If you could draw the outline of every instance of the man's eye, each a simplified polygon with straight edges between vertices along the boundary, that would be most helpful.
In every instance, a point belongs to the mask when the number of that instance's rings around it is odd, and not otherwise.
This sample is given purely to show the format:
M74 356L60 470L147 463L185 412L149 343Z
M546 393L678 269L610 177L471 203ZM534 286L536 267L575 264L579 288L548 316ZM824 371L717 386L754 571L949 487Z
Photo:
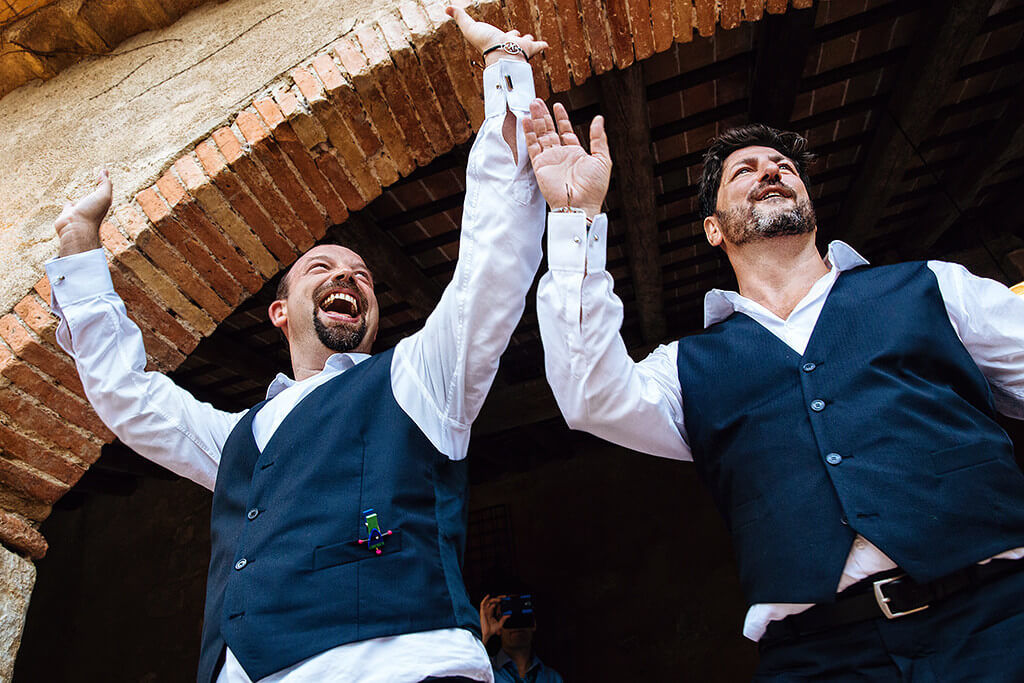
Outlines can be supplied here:
M324 264L314 264L310 266L310 271L319 270L326 270L327 266Z

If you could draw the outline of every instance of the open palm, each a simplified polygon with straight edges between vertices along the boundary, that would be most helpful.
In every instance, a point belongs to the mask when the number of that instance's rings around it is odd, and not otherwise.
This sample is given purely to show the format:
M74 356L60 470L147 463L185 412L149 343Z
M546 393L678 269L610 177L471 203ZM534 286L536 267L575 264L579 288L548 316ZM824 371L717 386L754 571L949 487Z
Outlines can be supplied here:
M554 104L554 120L542 100L538 99L531 103L530 116L523 120L527 148L539 187L549 205L554 209L567 207L583 209L591 217L599 213L608 188L612 165L602 117L595 117L590 126L590 154L585 150L573 130L566 111L561 104Z

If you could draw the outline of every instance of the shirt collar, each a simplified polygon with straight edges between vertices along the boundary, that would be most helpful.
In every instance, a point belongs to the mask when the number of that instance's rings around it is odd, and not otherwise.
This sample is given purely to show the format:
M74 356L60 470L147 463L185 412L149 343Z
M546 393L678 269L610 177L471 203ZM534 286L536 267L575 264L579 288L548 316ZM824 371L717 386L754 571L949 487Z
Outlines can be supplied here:
M515 666L514 662L503 649L499 649L494 659L494 668L499 669L505 668L511 663L513 667ZM533 653L527 672L528 673L534 669L543 666L541 661L537 655Z
M351 352L353 353L337 353L330 356L326 362L323 371L303 381L309 381L325 372L338 373L343 372L370 357L370 354ZM283 373L278 373L268 387L266 397L268 401L286 389L302 382L297 381Z
M705 328L724 320L735 312L739 303L745 299L737 292L729 290L713 289L706 294L704 304L704 324ZM868 261L849 245L844 242L837 240L830 242L825 260L835 274L868 264Z

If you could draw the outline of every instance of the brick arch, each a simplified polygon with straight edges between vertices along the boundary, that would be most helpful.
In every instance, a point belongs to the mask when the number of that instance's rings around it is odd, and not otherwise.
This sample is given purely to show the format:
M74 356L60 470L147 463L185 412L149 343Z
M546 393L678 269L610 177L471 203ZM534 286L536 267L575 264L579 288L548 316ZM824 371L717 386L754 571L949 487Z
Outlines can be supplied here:
M112 210L101 232L115 286L143 332L150 368L170 372L245 299L310 246L400 178L469 139L484 117L479 75L453 22L444 15L442 2L403 0L394 12L373 23L361 25L240 107L227 125L169 159L161 177ZM37 529L53 503L69 490L114 438L89 407L71 361L55 345L56 320L49 311L49 285L44 277L0 322L0 542L34 559L46 553L46 542ZM547 40L551 48L534 63L537 92L542 98L580 84L592 75L629 65L699 35L787 10L786 0L564 0L494 0L474 6L477 16L498 25L513 26ZM812 0L791 0L794 8L810 7Z

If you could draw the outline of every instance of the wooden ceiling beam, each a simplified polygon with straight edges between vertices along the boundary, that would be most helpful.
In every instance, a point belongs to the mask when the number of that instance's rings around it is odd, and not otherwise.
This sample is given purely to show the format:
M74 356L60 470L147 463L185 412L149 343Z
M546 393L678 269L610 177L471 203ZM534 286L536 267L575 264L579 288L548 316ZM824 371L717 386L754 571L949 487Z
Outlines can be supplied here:
M607 121L606 127L613 159L623 223L626 229L629 262L644 339L648 344L663 340L667 331L662 301L662 282L656 208L656 195L650 123L642 67L639 63L624 70L611 71L598 77L601 106Z
M972 43L985 21L993 4L993 0L944 0L926 8L910 54L901 69L898 80L879 123L877 132L851 187L851 191L840 215L838 234L841 238L865 241L876 232L879 219L915 154L913 146L923 140L931 122L956 76Z
M1024 155L1024 121L1019 114L1024 108L1024 88L1007 105L1004 115L991 126L983 141L973 147L966 160L955 165L944 173L940 182L944 191L921 222L919 230L907 234L909 244L921 254L926 254L942 235L954 225L960 216L974 206L981 190L998 170L1009 161Z
M785 128L789 122L797 94L800 90L801 78L813 40L816 8L812 7L804 10L794 10L778 15L769 15L758 23L756 56L752 70L749 88L749 118L751 122L764 123L777 128Z

